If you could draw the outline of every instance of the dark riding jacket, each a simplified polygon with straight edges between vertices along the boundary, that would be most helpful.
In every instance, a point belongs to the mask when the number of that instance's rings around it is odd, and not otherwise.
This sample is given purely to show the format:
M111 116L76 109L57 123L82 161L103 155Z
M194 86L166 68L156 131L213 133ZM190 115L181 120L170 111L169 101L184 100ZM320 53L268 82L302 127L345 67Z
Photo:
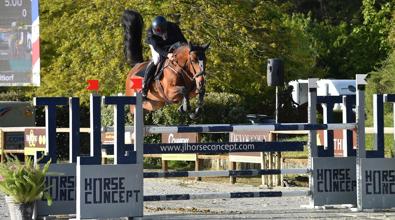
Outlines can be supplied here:
M154 34L151 26L147 31L147 43L153 46L154 50L158 52L162 57L166 57L168 53L169 48L175 43L179 42L183 43L187 43L186 39L182 33L178 25L172 22L167 22L167 39L165 40L161 37Z

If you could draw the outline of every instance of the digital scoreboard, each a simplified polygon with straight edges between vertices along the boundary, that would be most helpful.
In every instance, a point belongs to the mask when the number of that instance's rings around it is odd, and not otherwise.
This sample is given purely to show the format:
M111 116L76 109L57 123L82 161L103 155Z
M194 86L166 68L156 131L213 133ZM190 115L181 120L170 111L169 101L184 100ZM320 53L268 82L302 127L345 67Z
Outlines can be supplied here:
M39 27L38 4L38 0L0 0L0 86L37 86L40 84L39 45Z

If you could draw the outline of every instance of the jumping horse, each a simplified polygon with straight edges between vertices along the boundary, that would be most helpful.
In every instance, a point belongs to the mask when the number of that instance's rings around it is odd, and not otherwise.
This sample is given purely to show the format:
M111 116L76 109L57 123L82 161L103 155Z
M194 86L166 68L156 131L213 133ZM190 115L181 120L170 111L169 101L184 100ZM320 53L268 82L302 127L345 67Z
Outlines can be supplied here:
M205 52L208 48L209 44L202 45L184 44L177 43L170 48L173 55L170 59L166 59L162 65L161 74L156 76L154 80L150 83L147 95L147 99L143 101L143 108L149 111L154 111L161 108L167 104L173 104L180 103L179 112L188 112L190 109L190 98L198 96L197 108L189 114L190 118L195 119L199 114L204 101L205 92L206 60ZM126 95L131 96L137 91L132 88L134 79L142 79L148 62L143 62L142 49L142 29L144 25L142 17L138 12L126 9L122 17L122 22L124 30L124 52L128 63L134 67L128 73L126 81ZM132 106L131 110L133 114L134 110Z

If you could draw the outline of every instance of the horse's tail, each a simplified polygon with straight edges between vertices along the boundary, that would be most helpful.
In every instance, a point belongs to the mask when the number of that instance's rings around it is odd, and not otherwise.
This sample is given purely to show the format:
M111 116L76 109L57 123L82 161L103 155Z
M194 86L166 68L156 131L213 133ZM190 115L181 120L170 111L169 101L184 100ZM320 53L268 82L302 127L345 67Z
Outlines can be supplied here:
M126 59L127 63L133 66L137 63L143 62L142 47L142 32L144 24L143 22L143 18L140 13L132 10L125 10L122 16L122 23L124 30L124 52Z

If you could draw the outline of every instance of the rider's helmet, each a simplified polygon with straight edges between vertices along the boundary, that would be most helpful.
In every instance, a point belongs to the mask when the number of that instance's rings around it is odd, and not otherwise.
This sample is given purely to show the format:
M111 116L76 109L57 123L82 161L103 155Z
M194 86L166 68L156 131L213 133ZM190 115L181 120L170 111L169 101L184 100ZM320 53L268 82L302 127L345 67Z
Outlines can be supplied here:
M162 16L159 16L155 17L152 23L152 30L154 34L159 36L161 37L165 37L167 34L167 23L166 19Z

